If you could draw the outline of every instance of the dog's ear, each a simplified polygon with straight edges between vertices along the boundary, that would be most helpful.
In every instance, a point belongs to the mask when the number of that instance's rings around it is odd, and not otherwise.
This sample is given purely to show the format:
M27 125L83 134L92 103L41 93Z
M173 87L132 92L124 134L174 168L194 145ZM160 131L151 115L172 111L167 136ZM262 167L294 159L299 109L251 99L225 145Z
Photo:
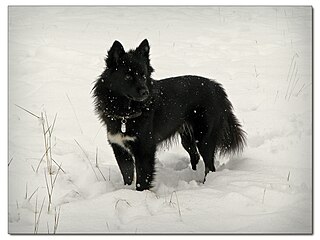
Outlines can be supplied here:
M144 39L137 48L136 51L140 53L142 55L147 58L149 57L149 53L150 49L149 43L147 39Z
M123 54L125 54L124 48L120 42L116 40L113 44L109 51L108 51L106 60L106 64L108 68L116 67L118 64L119 60Z

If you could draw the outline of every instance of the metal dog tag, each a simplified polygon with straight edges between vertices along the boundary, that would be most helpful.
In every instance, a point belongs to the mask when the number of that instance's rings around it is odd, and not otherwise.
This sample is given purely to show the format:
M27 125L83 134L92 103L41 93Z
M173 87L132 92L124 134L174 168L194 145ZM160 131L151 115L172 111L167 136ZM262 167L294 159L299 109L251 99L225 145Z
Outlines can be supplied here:
M122 118L121 121L121 132L124 133L126 132L126 124L127 120L124 118Z

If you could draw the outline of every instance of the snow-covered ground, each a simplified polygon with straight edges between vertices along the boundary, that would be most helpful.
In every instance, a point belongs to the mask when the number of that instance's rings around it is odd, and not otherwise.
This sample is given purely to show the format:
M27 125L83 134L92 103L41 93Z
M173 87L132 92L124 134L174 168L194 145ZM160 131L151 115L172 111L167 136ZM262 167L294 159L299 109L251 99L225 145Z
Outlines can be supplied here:
M72 8L42 7L11 7L9 13L9 225L10 233L106 233L310 233L312 229L312 31L311 25L312 11L310 7L277 8L265 7L159 7L76 7ZM205 184L200 183L203 178L203 165L201 161L196 172L191 170L187 153L178 145L169 150L159 150L157 157L157 175L154 190L139 192L134 190L134 186L123 186L122 179L111 149L106 140L106 130L102 127L94 114L91 94L92 83L103 70L105 54L115 39L120 40L126 49L135 47L146 37L151 45L151 62L156 71L152 76L156 79L187 74L195 74L215 79L225 87L236 113L248 135L248 144L242 155L216 160L218 172L209 174ZM39 163L45 152L43 128L43 122L47 135L51 132L51 154L54 161L50 179L46 157ZM49 125L17 106L23 107L39 117L47 115ZM52 202L49 210L47 183L52 197Z

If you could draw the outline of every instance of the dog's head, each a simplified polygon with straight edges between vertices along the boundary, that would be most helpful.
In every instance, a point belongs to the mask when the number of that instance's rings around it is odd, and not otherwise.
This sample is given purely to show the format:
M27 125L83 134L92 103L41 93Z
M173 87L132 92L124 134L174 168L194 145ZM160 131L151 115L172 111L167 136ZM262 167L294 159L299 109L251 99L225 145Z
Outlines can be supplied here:
M125 52L125 51L122 45L119 41L115 41L112 46L108 52L106 60L105 60L108 73L108 78L107 76L106 82L111 90L132 100L137 101L143 101L147 99L150 93L151 89L151 73L154 71L150 64L149 54L150 48L147 38L141 42L141 43L136 49Z

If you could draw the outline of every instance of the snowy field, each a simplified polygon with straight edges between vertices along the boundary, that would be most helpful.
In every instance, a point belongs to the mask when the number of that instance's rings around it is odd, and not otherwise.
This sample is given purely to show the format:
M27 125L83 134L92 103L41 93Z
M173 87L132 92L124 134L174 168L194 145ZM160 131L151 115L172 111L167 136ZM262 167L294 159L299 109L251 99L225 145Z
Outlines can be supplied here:
M46 8L9 8L9 207L9 233L223 233L312 233L312 12L311 7L282 8L259 7L214 7L176 8L128 7ZM190 74L199 75L214 79L223 84L248 137L248 143L242 155L216 160L217 172L208 174L206 183L202 184L204 168L201 160L195 173L191 168L187 154L179 144L168 150L158 151L157 158L155 187L150 191L136 192L134 185L125 187L111 148L107 143L105 128L101 126L94 111L90 92L94 81L104 68L104 57L114 40L120 40L126 49L136 47L146 37L151 46L151 64L155 68L154 79Z

